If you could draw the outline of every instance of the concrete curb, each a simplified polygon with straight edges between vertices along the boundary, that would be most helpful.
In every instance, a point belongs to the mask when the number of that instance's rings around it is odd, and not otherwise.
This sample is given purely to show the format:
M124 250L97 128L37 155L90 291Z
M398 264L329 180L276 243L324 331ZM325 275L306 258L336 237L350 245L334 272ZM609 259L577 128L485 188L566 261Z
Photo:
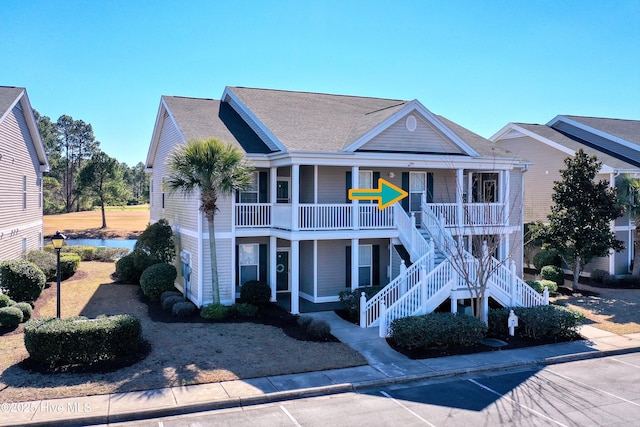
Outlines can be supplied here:
M131 412L123 412L98 416L89 416L48 421L22 422L21 426L29 427L42 426L71 426L103 424L119 422L125 422L178 415L222 409L257 405L318 396L360 391L361 390L430 379L444 378L483 372L498 371L524 366L549 365L632 353L640 351L640 347L629 347L631 348L576 353L568 355L548 357L540 360L522 361L515 361L507 363L437 372L431 372L420 374L407 375L399 377L315 387L276 392L252 396L231 398L209 402L182 405Z

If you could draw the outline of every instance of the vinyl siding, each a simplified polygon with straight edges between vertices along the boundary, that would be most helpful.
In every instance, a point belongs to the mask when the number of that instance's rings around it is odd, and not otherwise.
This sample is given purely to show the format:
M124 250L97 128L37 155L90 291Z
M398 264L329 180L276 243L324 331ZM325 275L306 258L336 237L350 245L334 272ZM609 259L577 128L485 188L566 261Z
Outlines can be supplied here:
M629 259L630 255L630 248L632 248L630 240L630 233L627 231L616 231L616 237L621 241L625 242L625 249L621 251L614 254L615 271L613 272L616 274L628 274L630 265Z
M406 126L406 117L402 118L381 133L359 149L357 151L376 151L422 153L452 153L459 154L463 152L460 149L451 143L430 125L416 114L410 114L416 118L417 124L416 129L411 133Z
M509 224L512 226L522 226L521 221L523 210L523 205L522 170L520 169L515 169L509 172L509 184L510 188L509 197L509 207L507 214L509 217Z
M534 163L525 174L524 217L524 222L546 221L548 216L551 212L550 208L552 204L551 196L553 192L553 182L560 179L559 170L565 168L564 159L568 156L564 153L526 136L512 139L502 140L497 144L502 148L511 151L514 155Z
M26 239L26 250L29 251L41 248L41 235L43 231L42 220L42 204L41 181L42 175L36 151L20 104L17 104L7 115L0 125L0 152L3 156L0 160L0 229L0 260L20 258L23 254L23 239ZM23 205L23 179L26 175L26 210Z
M318 297L334 296L338 295L341 291L348 289L346 281L346 263L345 261L346 247L351 245L351 241L343 240L330 241L320 240L318 244Z
M201 291L198 270L199 265L198 254L198 243L197 238L179 233L176 233L176 259L174 263L177 269L178 275L175 282L182 288L184 283L181 273L180 252L182 250L188 251L191 255L191 266L192 270L189 297L196 304Z
M299 199L300 203L314 203L314 167L312 166L302 165L304 166L300 166L300 176Z
M220 292L220 299L223 304L231 304L235 302L234 286L232 281L234 265L233 264L233 258L234 250L231 239L216 239L217 268ZM211 275L209 264L210 255L208 239L204 239L203 246L203 277L202 284L204 305L212 302Z
M314 296L313 275L313 259L314 261L313 241L301 241L299 247L300 251L299 278L300 291L306 294Z

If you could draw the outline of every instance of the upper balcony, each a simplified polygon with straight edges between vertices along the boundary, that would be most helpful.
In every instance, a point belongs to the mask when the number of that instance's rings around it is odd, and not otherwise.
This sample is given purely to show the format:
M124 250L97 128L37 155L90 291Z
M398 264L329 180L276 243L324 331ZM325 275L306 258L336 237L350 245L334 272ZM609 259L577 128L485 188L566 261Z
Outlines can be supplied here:
M393 229L397 227L392 209L379 210L376 204L299 204L295 212L291 204L251 203L239 203L234 206L235 228L275 228L296 231L321 231L342 230ZM501 203L463 203L461 207L454 203L429 203L428 206L446 228L476 228L506 226L507 217L504 211L505 205ZM354 219L353 210L357 205L358 215Z

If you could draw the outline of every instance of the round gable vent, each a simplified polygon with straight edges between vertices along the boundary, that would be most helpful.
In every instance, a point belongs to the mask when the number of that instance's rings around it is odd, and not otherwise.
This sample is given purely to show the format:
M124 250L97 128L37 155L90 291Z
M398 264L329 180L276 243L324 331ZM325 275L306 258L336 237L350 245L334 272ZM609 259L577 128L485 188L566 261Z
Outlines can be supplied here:
M405 124L408 131L411 132L415 131L417 126L417 121L415 117L416 116L410 115L406 118Z

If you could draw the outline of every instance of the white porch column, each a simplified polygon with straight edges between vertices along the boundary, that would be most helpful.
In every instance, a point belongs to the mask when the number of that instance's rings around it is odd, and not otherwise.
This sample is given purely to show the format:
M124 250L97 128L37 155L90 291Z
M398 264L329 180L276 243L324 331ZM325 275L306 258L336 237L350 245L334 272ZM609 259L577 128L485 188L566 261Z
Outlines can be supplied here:
M299 171L300 166L295 163L292 167L291 180L291 187L292 195L291 193L292 209L292 231L299 231L299 204L300 182L299 183L300 175Z
M318 241L314 239L313 244L313 253L314 251L313 260L313 297L316 298L318 297Z
M358 288L359 280L359 239L352 239L351 242L351 289L354 290Z
M291 314L300 314L299 307L299 240L292 240L291 243L291 288Z
M610 249L609 251L609 255L608 259L609 263L609 273L614 275L616 270L615 267L615 252ZM610 172L609 181L609 187L613 189L615 186L615 174ZM611 232L615 233L615 219L610 222L610 228ZM628 252L634 252L631 248Z
M271 204L275 204L277 201L277 169L276 167L272 167L270 168L269 189L270 187L269 194L269 199Z
M277 262L277 238L273 236L270 236L269 241L269 282L271 290L271 302L276 302L277 288L277 272L276 268Z
M463 169L457 169L456 172L456 214L457 227L464 227L463 203L464 183L463 175L464 173Z
M314 204L318 204L318 171L319 173L318 165L314 165Z
M352 200L352 227L354 231L359 229L359 200ZM352 166L352 184L351 188L355 189L359 188L359 166ZM353 255L353 249L352 252Z

